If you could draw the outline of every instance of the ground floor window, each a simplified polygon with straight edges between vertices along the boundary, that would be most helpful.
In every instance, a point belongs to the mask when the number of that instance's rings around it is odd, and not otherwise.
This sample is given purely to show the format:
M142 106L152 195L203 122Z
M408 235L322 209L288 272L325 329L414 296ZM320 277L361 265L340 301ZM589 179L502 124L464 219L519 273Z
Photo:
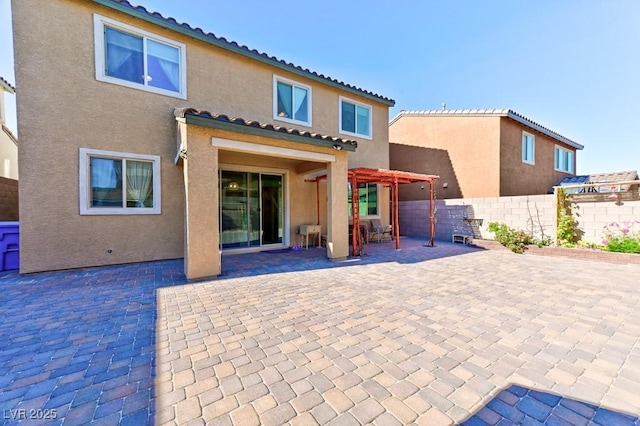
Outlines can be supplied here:
M358 189L359 207L359 216L379 216L378 205L378 186L373 183L364 183L359 185ZM350 217L352 214L352 194L351 185L349 182L348 193L348 211Z
M80 167L79 171L80 181L80 214L160 214L160 156L125 153L80 148Z
M284 240L285 207L284 174L240 171L230 170L221 170L220 177L220 234L222 249L257 247L276 244L283 244Z

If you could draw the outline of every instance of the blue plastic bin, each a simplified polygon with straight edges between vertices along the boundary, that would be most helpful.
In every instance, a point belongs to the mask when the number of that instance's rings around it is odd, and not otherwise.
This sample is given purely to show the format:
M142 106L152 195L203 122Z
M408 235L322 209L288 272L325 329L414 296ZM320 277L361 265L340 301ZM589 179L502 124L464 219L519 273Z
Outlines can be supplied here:
M0 271L16 270L19 269L19 222L0 222Z

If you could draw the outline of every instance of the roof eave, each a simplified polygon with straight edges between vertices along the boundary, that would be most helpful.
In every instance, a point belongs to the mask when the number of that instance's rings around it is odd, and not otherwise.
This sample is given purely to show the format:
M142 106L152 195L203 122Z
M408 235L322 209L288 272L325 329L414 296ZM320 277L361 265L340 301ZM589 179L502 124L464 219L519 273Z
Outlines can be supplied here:
M346 91L386 105L392 107L395 105L395 100L381 97L343 85L339 83L288 65L285 63L275 61L266 56L246 50L232 44L223 42L207 36L204 32L199 32L197 28L195 30L184 28L176 23L176 25L163 19L126 6L112 0L92 0L93 2L109 8L176 32L243 56L256 61L281 69L326 85Z
M440 117L507 117L530 128L546 135L558 141L580 150L584 149L584 146L546 128L524 117L511 110L502 109L504 110L447 110L437 111L433 110L419 111L402 111L395 116L389 123L390 126L403 117L431 117L435 116Z
M511 119L548 136L559 141L575 148L578 150L583 150L584 146L573 141L563 136L556 133L550 131L542 126L523 118L513 111L509 110L506 116Z
M11 94L15 94L15 88L9 83L1 77L0 78L0 88L1 86L3 90Z
M329 140L318 139L292 134L287 132L283 132L237 124L229 122L224 122L209 118L190 115L187 114L182 117L176 117L177 121L200 126L246 134L284 140L328 148L334 148L337 143L339 144L340 149L351 152L355 152L356 146L352 145Z

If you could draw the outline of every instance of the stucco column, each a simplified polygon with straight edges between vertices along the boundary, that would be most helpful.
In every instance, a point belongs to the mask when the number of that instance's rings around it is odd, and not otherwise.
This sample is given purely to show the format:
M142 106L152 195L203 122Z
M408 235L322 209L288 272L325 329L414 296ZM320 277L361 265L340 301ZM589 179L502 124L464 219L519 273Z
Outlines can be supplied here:
M221 273L221 267L219 245L219 221L218 148L211 145L211 138L203 129L180 123L179 134L182 134L182 143L187 152L187 159L183 161L185 192L185 235L184 266L185 274L188 279L195 279L216 276Z
M347 210L348 206L347 199L348 166L347 155L346 151L339 151L336 156L336 161L328 163L327 170L327 257L330 259L345 259L348 255L348 214Z

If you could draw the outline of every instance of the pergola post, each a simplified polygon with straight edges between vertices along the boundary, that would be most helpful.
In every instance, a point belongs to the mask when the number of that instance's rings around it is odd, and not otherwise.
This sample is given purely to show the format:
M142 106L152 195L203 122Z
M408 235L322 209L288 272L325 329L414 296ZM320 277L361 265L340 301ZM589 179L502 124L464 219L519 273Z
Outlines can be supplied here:
M430 246L434 248L435 219L435 208L434 204L435 200L434 181L429 181L430 189L429 209L430 231Z
M394 218L393 221L393 233L395 238L396 246L396 250L400 249L400 243L399 220L399 194L398 181L397 177L394 177L393 182L393 201L392 205Z
M356 256L360 254L359 250L361 245L360 230L359 203L359 191L358 186L357 177L355 173L349 172L349 175L351 186L352 214L352 255Z

